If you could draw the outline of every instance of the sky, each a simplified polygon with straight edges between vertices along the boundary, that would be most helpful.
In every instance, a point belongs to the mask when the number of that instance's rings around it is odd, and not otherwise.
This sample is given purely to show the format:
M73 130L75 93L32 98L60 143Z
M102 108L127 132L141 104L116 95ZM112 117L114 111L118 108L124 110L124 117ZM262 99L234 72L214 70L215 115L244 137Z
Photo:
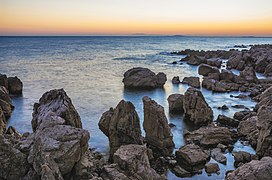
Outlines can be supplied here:
M220 36L225 35L230 36L234 35L257 36L272 36L272 0L69 0L0 0L0 35L126 35L139 33L159 35L211 35Z

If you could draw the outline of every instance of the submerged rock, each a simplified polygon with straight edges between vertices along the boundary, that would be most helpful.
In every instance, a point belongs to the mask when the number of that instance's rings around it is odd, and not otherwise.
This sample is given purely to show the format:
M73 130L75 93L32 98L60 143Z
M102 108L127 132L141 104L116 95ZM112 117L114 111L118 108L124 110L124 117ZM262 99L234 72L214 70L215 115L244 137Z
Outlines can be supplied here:
M177 159L177 163L182 167L188 171L192 173L196 173L199 170L203 168L204 168L205 163L210 159L209 155L207 151L203 150L198 146L194 144L189 144L182 147L178 150L175 153Z
M108 136L110 144L110 160L112 160L113 155L119 147L123 145L134 144L142 144L143 139L141 135L140 122L139 118L134 106L131 102L127 102L123 100L118 103L118 104L115 109L111 109L103 114L99 122L99 127L106 136Z
M206 125L212 122L213 116L213 112L205 100L205 99L200 90L194 88L190 88L185 92L183 104L185 115L185 119L191 122L196 125Z
M189 84L188 85L196 88L200 88L200 84L199 77L184 77L184 78L181 83L185 84Z
M40 97L39 103L35 103L34 106L33 115L32 113L33 118L31 122L32 124L33 131L35 132L43 122L48 120L48 116L58 116L65 120L65 124L73 126L73 127L82 128L82 125L80 117L78 113L73 105L71 100L63 89L56 89L45 93L41 98Z
M138 88L147 89L151 89L159 87L163 87L167 79L165 74L161 72L156 75L155 73L150 70L146 68L138 67L134 68L133 68L125 72L124 76L123 81L125 88L140 89Z
M145 138L148 144L154 147L158 150L158 152L164 155L171 155L174 147L175 145L173 141L173 137L171 131L171 130L168 124L168 121L165 115L164 108L153 100L146 96L144 98L143 96L144 112L144 119L143 126L146 133L146 137Z
M242 180L246 179L255 180L268 180L272 179L272 170L271 172L272 166L272 158L270 157L264 157L260 160L253 160L250 162L243 165L237 169L232 172L228 173L226 177L227 180Z
M23 88L23 84L21 80L16 76L14 77L8 77L8 89L10 94L13 94L18 95L22 94Z
M184 95L180 94L173 94L169 96L167 100L169 105L169 111L175 113L180 113L184 111L183 108L183 103Z

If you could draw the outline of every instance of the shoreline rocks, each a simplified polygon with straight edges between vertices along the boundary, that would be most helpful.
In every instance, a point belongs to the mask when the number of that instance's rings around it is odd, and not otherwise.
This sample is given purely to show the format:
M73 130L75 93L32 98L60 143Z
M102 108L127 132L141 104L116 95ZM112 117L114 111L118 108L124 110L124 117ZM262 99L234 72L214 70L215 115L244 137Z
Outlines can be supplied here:
M192 87L196 88L200 88L200 82L199 77L184 77L184 78L181 83L183 84L187 84Z
M183 107L183 103L184 95L180 94L174 94L170 95L167 99L169 106L169 111L172 113L183 113L184 111Z
M125 72L124 76L123 81L125 88L134 89L152 89L156 88L163 87L163 86L167 80L166 75L160 71L157 75L149 69L140 67L135 67L137 68L133 68Z

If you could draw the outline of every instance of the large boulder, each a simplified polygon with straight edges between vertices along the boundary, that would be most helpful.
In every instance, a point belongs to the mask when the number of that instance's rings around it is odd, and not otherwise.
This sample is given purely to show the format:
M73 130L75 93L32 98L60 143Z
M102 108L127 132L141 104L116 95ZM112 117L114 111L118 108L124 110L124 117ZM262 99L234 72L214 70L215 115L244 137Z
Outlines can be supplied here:
M252 156L254 156L249 153L245 151L239 151L234 153L233 152L235 163L234 161L234 166L237 167L241 166L242 164L250 162L252 160Z
M134 106L131 102L127 102L123 100L118 103L115 109L112 108L108 111L104 113L103 114L99 122L99 127L106 136L108 136L110 144L110 160L112 160L113 155L119 147L123 145L134 144L142 144L143 139L141 135L140 123L139 118Z
M213 112L211 108L207 103L201 91L197 89L193 88L189 88L185 93L184 97L183 106L185 114L185 119L190 121L191 122L196 125L206 125L212 122L213 118Z
M250 162L243 165L237 169L232 172L228 173L226 177L227 180L243 180L247 179L254 180L268 180L272 179L272 170L271 172L272 166L272 158L270 157L264 157L260 160L253 160Z
M13 139L7 138L0 134L0 179L14 180L18 180L25 175L28 171L30 167L29 163L27 161L27 155L23 153L19 150L15 148L15 143Z
M208 76L209 73L220 73L219 69L215 67L205 64L201 64L198 69L198 74L205 76Z
M162 177L158 174L156 172L153 168L151 168L148 157L147 149L145 145L137 145L132 144L128 145L125 145L120 147L114 154L113 158L114 162L118 165L119 171L123 172L128 178L129 179L149 180L162 179Z
M197 172L198 170L203 168L205 164L209 159L210 157L208 152L204 150L203 150L198 146L194 144L189 144L187 145L186 145L177 150L175 153L177 160L178 164L185 169L193 173Z
M196 88L200 88L200 84L199 77L184 77L184 78L181 83L185 84L189 84L188 85Z
M257 126L256 126L258 118L256 117L258 116L254 116L240 122L238 127L237 129L239 136L244 137L248 140L249 140L250 144L254 147L256 147L257 143L258 133Z
M33 115L32 113L33 118L31 122L32 123L32 127L34 132L39 128L40 124L44 121L48 120L48 116L58 116L64 119L66 125L70 125L77 128L82 128L82 125L80 117L78 113L73 105L71 100L63 89L56 89L45 93L41 98L40 97L39 103L35 103L34 106Z
M21 80L16 76L14 77L8 77L8 89L10 94L18 95L22 94L23 88L23 84Z
M171 131L171 130L168 124L168 121L165 115L164 108L153 100L146 96L144 98L143 96L144 112L144 119L143 126L146 133L146 139L147 143L156 149L161 153L165 155L171 155L174 147L175 145L173 141L173 137Z
M125 72L124 76L123 81L125 88L139 89L151 89L159 87L163 87L167 79L165 74L161 72L156 75L156 74L147 68L137 67L135 68L133 68Z
M256 152L260 157L267 156L272 156L272 106L261 106L258 111L258 117L257 124L258 132L257 147Z
M169 111L175 113L183 112L184 111L183 108L183 101L184 95L180 94L174 94L170 95L167 99L169 106Z
M239 77L246 81L247 82L251 82L255 83L258 82L258 77L257 79L256 74L253 68L254 67L246 67L242 72L241 70Z
M236 134L232 132L232 131L225 127L211 126L207 126L209 127L202 127L194 131L185 133L184 136L185 142L188 143L197 143L204 147L215 147L219 144L222 144L227 145L231 144L235 141L236 135Z
M238 127L239 123L239 121L235 119L228 117L224 115L218 115L217 120L218 124L220 125L232 127Z

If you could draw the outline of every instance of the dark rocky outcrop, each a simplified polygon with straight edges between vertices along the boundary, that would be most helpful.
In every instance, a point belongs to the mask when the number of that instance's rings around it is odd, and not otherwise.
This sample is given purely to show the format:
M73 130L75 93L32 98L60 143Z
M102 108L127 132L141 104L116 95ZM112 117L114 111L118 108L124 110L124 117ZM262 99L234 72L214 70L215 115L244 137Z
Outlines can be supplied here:
M243 164L250 162L252 159L252 155L249 153L244 151L241 151L233 153L234 155L234 161L235 159L234 165L236 168L242 165Z
M256 147L257 145L258 132L256 124L257 124L257 120L258 120L257 116L254 116L240 122L238 127L237 129L239 136L244 137L246 138L253 147Z
M181 83L184 84L188 84L188 85L196 88L200 88L200 84L199 77L184 77L184 78Z
M228 117L223 115L218 115L217 120L218 124L224 126L234 127L238 127L238 126L240 122L238 120L231 118Z
M227 128L225 127L209 126L207 127L202 127L194 131L185 133L184 136L186 143L196 143L201 145L199 146L208 147L216 147L219 143L226 145L232 144L235 140L236 138L236 134Z
M115 109L112 108L104 113L103 114L99 122L99 127L106 136L108 136L110 144L110 160L112 160L113 155L119 147L123 145L134 144L142 144L143 139L141 135L140 122L139 118L134 106L131 102L127 102L123 100L118 103L118 104Z
M125 88L138 89L151 89L159 87L163 87L167 79L165 74L161 72L156 75L155 73L150 70L146 68L136 67L137 68L133 68L125 72L124 76L123 81Z
M219 69L215 67L205 64L201 64L198 69L198 74L205 76L208 76L208 74L213 73L220 73Z
M6 75L4 74L0 74L0 86L4 86L7 90L8 88L8 80Z
M189 88L185 93L183 102L183 106L185 114L185 119L191 122L196 125L206 125L212 122L213 116L213 112L205 100L205 99L200 90L193 88Z
M161 153L164 155L171 155L174 147L173 137L171 131L171 130L168 124L168 121L165 115L164 108L158 104L153 100L146 96L144 98L143 96L144 112L144 119L143 126L146 133L146 137L145 138L147 143L156 149Z
M178 164L183 168L192 173L196 173L199 170L203 168L204 168L205 163L210 159L208 152L202 149L198 146L194 144L189 144L182 147L178 150L175 153L177 161Z
M180 82L179 76L174 76L172 79L172 83L175 84L179 84Z
M272 166L272 158L270 157L264 157L260 160L253 160L250 162L243 165L237 169L232 172L228 173L226 177L227 180L242 180L246 179L257 180L268 180L272 179L272 170L271 172Z
M14 77L8 77L8 89L10 94L13 94L18 95L22 94L23 90L23 84L21 80L16 76Z
M34 104L34 108L32 116L33 116L32 122L32 127L34 132L39 128L40 124L47 120L47 116L58 116L65 120L65 124L73 126L73 127L82 128L82 125L80 117L72 103L71 99L67 96L66 92L62 89L56 89L45 93L40 99L39 102Z
M13 103L12 105L12 101L9 95L7 90L4 86L0 86L0 107L1 107L5 117L7 120L11 115L12 111L14 108Z
M169 111L175 113L180 113L184 111L183 108L183 103L184 95L180 94L173 94L169 96L167 100L169 105Z

